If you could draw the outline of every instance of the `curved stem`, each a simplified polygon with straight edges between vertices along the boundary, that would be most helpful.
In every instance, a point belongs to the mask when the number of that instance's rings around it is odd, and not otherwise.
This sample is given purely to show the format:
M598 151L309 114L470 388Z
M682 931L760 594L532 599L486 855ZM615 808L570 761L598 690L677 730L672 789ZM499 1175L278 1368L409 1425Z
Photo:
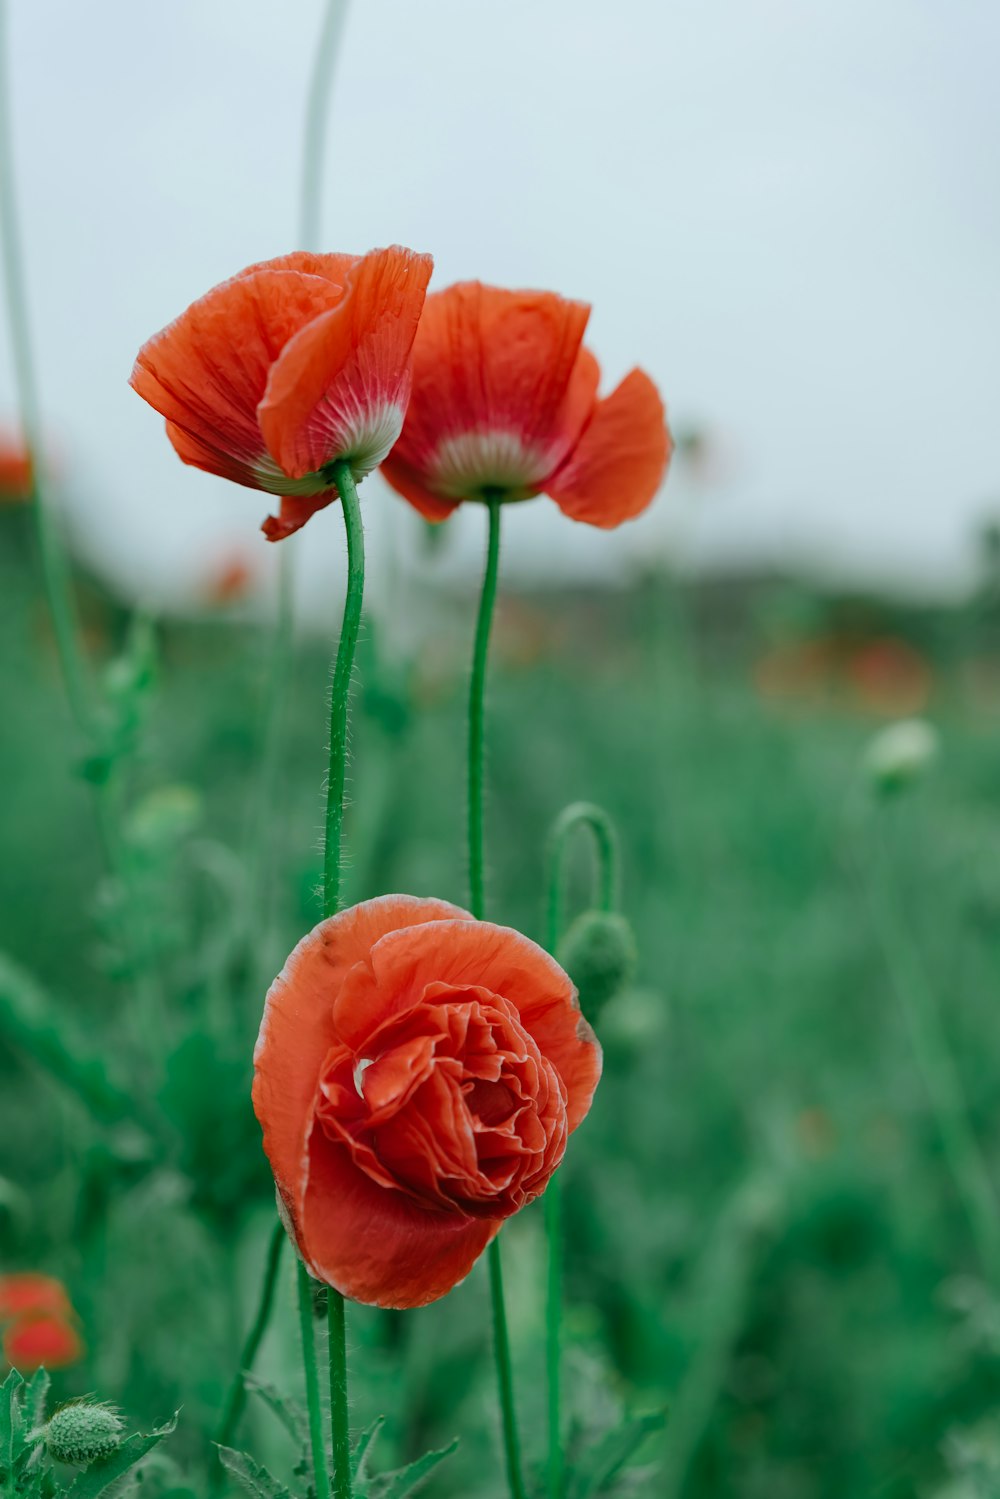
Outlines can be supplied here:
M469 724L468 745L468 841L470 908L475 918L480 919L485 915L483 801L485 688L490 637L497 590L500 546L500 524L501 502L497 497L488 500L489 521L487 555L476 624L468 713Z
M287 1236L283 1226L279 1221L274 1228L269 1246L256 1315L242 1349L239 1369L231 1387L224 1413L215 1440L219 1446L230 1446L246 1404L246 1388L243 1375L252 1369L269 1320L273 1303L282 1251Z
M320 188L325 142L325 128L330 98L330 88L347 9L347 0L328 0L312 69L306 109L300 204L300 249L316 249L319 235L321 200Z
M477 920L485 916L484 865L484 728L485 692L490 636L496 598L499 567L501 500L492 496L488 500L488 536L487 553L476 624L468 710L468 834L470 909ZM494 1350L507 1474L511 1499L525 1499L513 1386L513 1380L506 1315L499 1236L489 1244L488 1257Z
M904 1013L918 1067L922 1075L948 1165L967 1216L983 1270L995 1288L1000 1285L1000 1202L972 1125L960 1075L953 1058L937 1000L904 921L885 863L884 848L863 862L862 876L867 868L867 883L874 924L889 974Z
M330 708L329 764L325 827L323 909L325 916L334 915L340 908L341 874L342 862L341 855L346 767L348 710L353 666L360 625L364 583L364 535L356 486L347 462L339 462L331 466L330 477L341 496L348 548L348 579L342 627L335 665Z
M331 1492L328 1473L322 1406L316 1354L315 1319L313 1300L313 1283L301 1260L297 1268L298 1310L305 1376L309 1434L317 1499L327 1499Z
M572 835L580 828L588 829L593 836L597 861L594 906L604 912L613 912L617 901L619 876L619 853L617 832L609 815L595 803L577 802L566 807L555 820L549 838L548 861L547 939L549 951L554 955L562 933L566 859Z
M69 705L80 731L89 738L95 735L96 725L81 652L66 561L50 511L51 500L44 460L40 409L29 328L26 291L14 175L10 102L11 93L7 55L7 6L0 0L0 225L2 229L3 273L13 362L23 440L31 466L35 502L34 513L44 584Z
M594 803L578 802L568 806L558 815L549 836L547 894L547 947L555 956L563 930L566 860L573 836L578 829L588 829L594 838L596 858L594 904L605 913L614 909L617 900L619 855L617 833L609 815ZM562 1247L562 1180L558 1170L550 1181L544 1197L544 1219L547 1249L546 1323L547 1414L548 1448L546 1474L549 1499L562 1499L565 1479L561 1425Z

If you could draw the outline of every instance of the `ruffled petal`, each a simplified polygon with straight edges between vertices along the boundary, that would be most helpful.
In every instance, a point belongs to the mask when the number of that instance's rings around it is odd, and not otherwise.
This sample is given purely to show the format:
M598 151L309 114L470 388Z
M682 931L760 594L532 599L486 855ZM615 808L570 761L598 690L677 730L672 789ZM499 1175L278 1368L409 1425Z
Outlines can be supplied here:
M354 1164L347 1147L332 1141L317 1127L310 1142L299 1249L310 1272L356 1302L405 1310L429 1304L448 1293L464 1277L501 1226L501 1220L471 1218L454 1211L444 1212L424 1207L411 1197L376 1184Z
M350 271L360 260L361 256L339 253L317 253L305 251L298 251L250 265L237 274L241 277L265 270L288 270L318 276L330 281L342 288Z
M268 540L274 542L282 540L300 530L315 513L340 498L336 490L325 490L315 495L289 496L282 497L278 516L268 516L262 524L261 529Z
M342 300L342 289L327 278L288 270L260 270L243 273L208 292L140 349L130 382L139 395L190 438L235 461L243 471L251 470L267 454L256 414L272 366L293 334Z
M566 973L545 951L515 930L483 921L441 918L415 930L389 932L373 945L366 965L359 964L346 977L334 1005L334 1025L341 1040L358 1050L377 1027L421 1000L428 985L474 985L502 996L518 1011L521 1022L562 1078L567 1090L567 1116L570 1130L575 1129L588 1112L601 1072L601 1050L593 1032L579 1010L575 988Z
M187 464L250 488L259 489L260 483L256 470L246 463L199 437L194 436L169 419L166 423L167 436L181 460Z
M424 922L440 920L466 914L447 902L403 896L387 896L360 904L321 923L298 944L268 993L254 1055L253 1107L263 1130L264 1145L280 1195L297 1238L308 1172L307 1150L319 1080L327 1054L338 1039L334 1021L334 1003L352 967L367 960L371 946L387 933Z
M257 414L269 451L284 472L297 479L320 470L339 458L351 460L357 478L370 471L386 457L400 433L409 396L411 351L432 267L432 259L397 246L365 255L348 273L343 299L337 307L303 328L287 345L273 366Z
M591 403L579 400L588 377L585 366L573 382L590 307L547 292L513 291L472 282L459 284L428 298L414 348L414 388L404 429L387 476L394 485L403 468L420 475L427 490L456 501L489 487L529 493L560 463L578 437Z
M651 379L638 368L629 373L611 395L597 403L591 420L576 446L558 472L544 484L545 490L569 517L607 530L643 512L654 498L664 478L673 448L662 399Z

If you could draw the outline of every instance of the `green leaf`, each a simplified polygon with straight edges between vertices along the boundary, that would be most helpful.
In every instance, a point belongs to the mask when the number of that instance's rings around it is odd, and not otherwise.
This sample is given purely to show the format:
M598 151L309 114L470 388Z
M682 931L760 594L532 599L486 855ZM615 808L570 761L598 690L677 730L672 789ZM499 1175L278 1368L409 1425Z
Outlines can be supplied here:
M666 1420L666 1411L658 1411L632 1418L603 1436L583 1457L577 1464L569 1490L569 1499L592 1499L607 1492L612 1481L649 1435L663 1427Z
M362 1432L354 1446L351 1462L352 1474L355 1480L366 1477L366 1462L371 1452L373 1445L385 1422L385 1417L380 1415Z
M176 1413L170 1421L146 1436L138 1433L128 1438L110 1457L93 1462L78 1477L67 1493L66 1499L110 1499L120 1491L119 1484L163 1438L171 1434L176 1428L178 1417Z
M20 1392L24 1382L21 1375L12 1368L0 1389L0 1474L7 1476L11 1473L15 1462L23 1447L23 1422L20 1400Z
M249 1455L224 1446L219 1446L218 1451L220 1460L224 1468L236 1478L253 1499L292 1499L289 1489L280 1483L264 1468L258 1465Z
M244 1386L259 1397L273 1413L298 1447L306 1445L309 1439L308 1426L305 1413L295 1401L282 1395L274 1386L249 1373L244 1373Z
M48 1374L43 1368L39 1368L28 1383L25 1392L25 1416L29 1431L38 1428L46 1421L46 1404L51 1382Z
M416 1492L426 1477L446 1458L456 1450L459 1441L456 1437L446 1449L430 1452L403 1468L374 1478L369 1486L369 1499L402 1499Z

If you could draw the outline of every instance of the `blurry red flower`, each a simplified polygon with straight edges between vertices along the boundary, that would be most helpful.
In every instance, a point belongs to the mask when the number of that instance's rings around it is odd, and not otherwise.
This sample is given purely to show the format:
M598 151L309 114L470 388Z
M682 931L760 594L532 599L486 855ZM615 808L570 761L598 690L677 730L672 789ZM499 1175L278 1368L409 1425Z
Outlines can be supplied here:
M3 1341L4 1356L9 1364L24 1374L41 1366L49 1370L61 1368L77 1362L83 1355L83 1344L73 1323L61 1316L49 1314L23 1316L6 1330Z
M7 1322L28 1314L47 1314L64 1317L72 1314L71 1304L63 1285L56 1278L36 1272L19 1272L0 1276L0 1322Z
M444 1295L464 1276L506 1218L540 1194L563 1156L567 1136L587 1114L601 1070L600 1048L579 1011L571 981L554 960L518 932L476 920L446 902L393 895L363 903L323 922L300 942L268 995L255 1055L254 1104L288 1227L311 1274L358 1301L401 1308L421 1306Z
M32 468L29 456L21 441L11 436L0 433L0 504L19 504L30 500L33 491Z
M463 499L483 499L488 490L514 501L547 492L570 518L609 529L639 514L653 499L664 477L673 447L662 402L650 377L635 368L609 396L598 400L599 365L582 343L590 308L552 293L504 290L470 281L428 297L414 346L413 391L402 434L384 468L386 479L430 521L444 520Z
M243 557L233 556L217 565L207 578L204 591L207 601L213 604L222 606L235 603L245 598L252 591L256 578L254 570Z
M348 460L356 480L371 472L386 456L400 432L410 391L412 345L432 266L431 257L395 247L359 256L299 252L253 265L207 293L141 348L129 383L152 406L167 418L167 434L183 462L282 498L279 518L269 517L263 528L269 539L278 540L300 528L312 514L338 498L326 471L336 460Z
M875 711L893 716L917 713L927 706L932 686L932 670L926 658L905 640L893 637L884 637L871 641L855 650L847 664L847 674L854 689L865 706Z

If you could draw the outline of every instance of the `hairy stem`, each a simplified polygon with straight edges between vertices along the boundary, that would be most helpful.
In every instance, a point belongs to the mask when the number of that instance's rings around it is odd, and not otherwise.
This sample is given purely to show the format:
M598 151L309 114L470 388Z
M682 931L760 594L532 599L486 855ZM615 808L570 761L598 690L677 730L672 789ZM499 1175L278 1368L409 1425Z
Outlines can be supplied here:
M309 1434L317 1499L327 1499L331 1492L328 1471L321 1394L317 1362L313 1297L313 1282L301 1260L297 1267L298 1309L306 1389Z

